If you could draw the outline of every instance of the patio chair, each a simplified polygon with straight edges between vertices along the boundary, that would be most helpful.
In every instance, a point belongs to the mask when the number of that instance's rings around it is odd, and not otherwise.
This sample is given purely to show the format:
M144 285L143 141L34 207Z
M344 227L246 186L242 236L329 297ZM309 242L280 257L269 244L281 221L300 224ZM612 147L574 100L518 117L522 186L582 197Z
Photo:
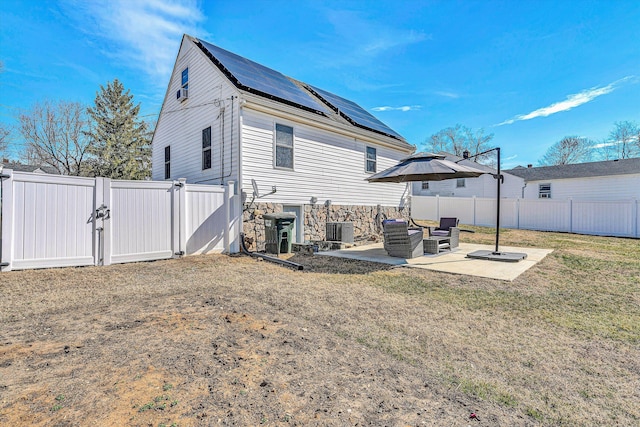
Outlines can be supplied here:
M444 217L440 219L440 223L438 227L428 227L429 237L433 236L438 237L450 237L450 245L451 249L455 248L459 246L459 236L460 230L458 227L459 220L456 218Z
M390 256L398 257L408 259L417 257L423 255L423 233L422 229L409 228L408 223L403 220L387 220L383 222L384 248Z

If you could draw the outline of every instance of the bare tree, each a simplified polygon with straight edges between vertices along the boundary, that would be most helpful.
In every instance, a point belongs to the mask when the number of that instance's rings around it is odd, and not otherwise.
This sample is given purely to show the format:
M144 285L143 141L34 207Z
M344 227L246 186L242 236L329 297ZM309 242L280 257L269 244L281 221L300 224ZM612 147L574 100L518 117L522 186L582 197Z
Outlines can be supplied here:
M595 144L589 139L576 136L567 136L551 146L539 162L539 165L544 166L572 164L586 162L591 160L591 153Z
M634 157L640 155L640 127L635 122L629 121L623 121L619 122L614 122L614 128L610 134L610 138L613 145L617 150L617 158L624 159Z
M485 134L483 128L476 131L456 123L455 127L450 127L443 129L429 137L425 142L427 149L433 152L448 152L462 158L464 151L469 151L470 155L473 156L484 151L491 149L490 142L493 138L493 134ZM477 160L481 163L495 165L495 159L489 155L477 157Z
M0 156L4 155L5 152L8 146L10 135L11 133L10 128L3 123L0 123Z
M90 143L86 135L88 123L86 115L86 107L79 103L61 101L57 103L46 101L34 105L31 110L19 116L19 130L26 143L25 149L22 154L23 160L40 165L47 165L52 167L62 174L69 175L82 175L85 157Z

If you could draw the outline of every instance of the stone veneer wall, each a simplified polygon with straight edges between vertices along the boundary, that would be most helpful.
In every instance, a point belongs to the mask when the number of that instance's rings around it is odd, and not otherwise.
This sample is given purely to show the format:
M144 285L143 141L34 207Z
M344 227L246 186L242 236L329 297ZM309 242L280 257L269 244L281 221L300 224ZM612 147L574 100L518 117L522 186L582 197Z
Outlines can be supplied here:
M384 206L332 205L327 207L323 204L316 204L312 205L304 205L304 242L325 240L326 222L354 222L354 241L380 241L382 237L382 220L393 218L403 218L408 219L408 209ZM283 205L276 203L255 203L250 206L246 205L243 214L243 231L245 235L245 242L249 250L264 250L265 241L264 214L279 213L283 212Z

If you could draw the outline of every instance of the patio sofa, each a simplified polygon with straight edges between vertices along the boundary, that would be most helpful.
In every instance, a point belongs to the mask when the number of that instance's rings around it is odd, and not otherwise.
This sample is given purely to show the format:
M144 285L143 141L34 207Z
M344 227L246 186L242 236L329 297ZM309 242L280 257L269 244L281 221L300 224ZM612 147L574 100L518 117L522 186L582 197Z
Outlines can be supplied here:
M383 222L384 248L390 256L398 257L408 259L417 257L423 255L423 230L419 228L409 228L407 221L401 220L387 220Z

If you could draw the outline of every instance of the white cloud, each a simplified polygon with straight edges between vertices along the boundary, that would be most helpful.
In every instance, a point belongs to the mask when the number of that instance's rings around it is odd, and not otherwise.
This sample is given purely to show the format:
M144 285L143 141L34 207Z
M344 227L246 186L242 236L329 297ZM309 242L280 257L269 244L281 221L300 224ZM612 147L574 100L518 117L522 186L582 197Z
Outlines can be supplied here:
M367 68L385 54L398 55L403 48L430 40L432 36L419 29L410 29L393 26L386 22L380 22L369 19L366 13L357 11L336 9L331 6L322 7L319 13L325 17L327 22L326 28L318 34L315 41L305 48L310 54L312 60L327 68L338 68L343 67L356 68Z
M460 95L456 93L452 92L442 91L438 91L434 93L440 96L449 98L454 99L460 98Z
M89 35L105 54L116 60L124 61L133 68L141 69L151 77L166 79L170 74L177 51L177 46L184 33L195 35L201 33L199 25L206 19L195 0L180 0L176 1L164 0L94 0L90 1L70 0L65 3L65 12L74 19L82 31Z
M404 111L402 112L420 110L422 106L416 105L412 105L414 106L402 106L396 107L386 106L374 107L370 109L373 111L381 112L386 111Z
M513 118L500 123L494 126L500 126L514 123L517 121L529 120L539 117L546 117L561 112L567 111L591 101L598 97L613 92L622 83L634 78L634 76L628 76L603 87L596 87L582 91L580 93L568 95L566 100L554 103L549 106L538 109L527 114L518 115Z

